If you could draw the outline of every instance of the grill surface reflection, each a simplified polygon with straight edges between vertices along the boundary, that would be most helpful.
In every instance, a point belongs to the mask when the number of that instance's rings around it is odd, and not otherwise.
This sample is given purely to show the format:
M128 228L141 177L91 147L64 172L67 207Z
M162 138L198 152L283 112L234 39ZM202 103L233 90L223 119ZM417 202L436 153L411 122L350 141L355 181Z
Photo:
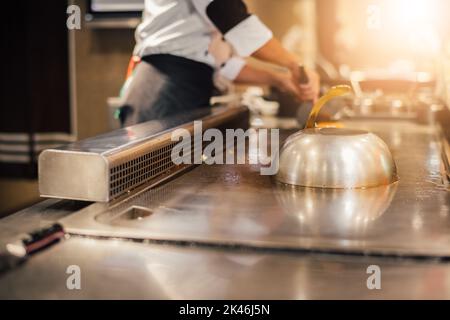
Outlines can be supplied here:
M389 208L397 190L397 182L391 185L365 189L326 189L302 187L287 185L279 183L277 186L277 197L286 215L293 215L297 217L300 223L301 233L317 236L332 237L339 237L346 239L362 236L370 236L370 228L385 212Z

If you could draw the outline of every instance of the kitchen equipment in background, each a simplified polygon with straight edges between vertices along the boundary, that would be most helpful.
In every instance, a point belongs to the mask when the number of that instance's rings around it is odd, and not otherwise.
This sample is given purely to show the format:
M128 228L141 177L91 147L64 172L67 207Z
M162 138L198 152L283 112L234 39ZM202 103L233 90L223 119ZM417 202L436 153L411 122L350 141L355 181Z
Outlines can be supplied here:
M425 72L417 72L412 69L403 70L400 64L398 63L386 69L371 69L363 71L353 71L348 67L343 69L342 75L349 80L355 93L353 101L336 113L334 117L338 120L346 118L361 118L384 119L421 120L421 118L432 105L436 103L431 101L435 95L435 91L436 82L432 74Z
M91 13L138 13L140 14L144 9L145 5L144 0L125 0L127 1L119 0L90 0L89 2L88 11Z
M264 98L264 90L260 87L253 86L248 88L242 95L242 104L248 107L253 114L265 116L276 116L278 113L280 105L277 101L269 101Z
M279 160L279 170L276 178L283 183L308 187L342 189L365 188L391 184L397 180L397 169L393 158L387 145L375 135L366 131L335 128L315 128L316 119L322 107L332 98L345 95L351 92L351 88L347 86L335 86L313 106L307 123L306 128L289 137L281 150Z

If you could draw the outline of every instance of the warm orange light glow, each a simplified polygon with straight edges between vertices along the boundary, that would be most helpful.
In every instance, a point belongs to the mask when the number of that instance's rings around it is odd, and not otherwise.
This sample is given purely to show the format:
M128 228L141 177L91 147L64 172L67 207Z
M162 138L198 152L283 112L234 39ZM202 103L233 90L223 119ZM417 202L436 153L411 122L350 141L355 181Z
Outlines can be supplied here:
M440 41L438 31L439 16L440 4L439 0L392 0L387 2L387 6L392 26L405 36L406 43L414 51L419 54L435 54L440 48Z
M438 12L439 2L436 0L392 0L388 2L388 8L391 7L394 18L396 18L399 26L405 27L409 28L424 27L435 22L438 16Z
M434 72L434 60L441 52L449 28L446 14L449 6L447 0L338 0L336 13L339 27L333 37L337 48L336 61L343 64L349 64L353 69L386 68L400 61L408 62L408 69L403 67L407 65L403 62L401 70L405 73L416 71ZM397 74L400 69L396 68Z
M395 26L405 32L405 39L412 50L420 54L434 54L440 50L440 45L441 45L438 32L437 33L438 26L440 3L438 0L396 0L391 2L393 19L395 22Z

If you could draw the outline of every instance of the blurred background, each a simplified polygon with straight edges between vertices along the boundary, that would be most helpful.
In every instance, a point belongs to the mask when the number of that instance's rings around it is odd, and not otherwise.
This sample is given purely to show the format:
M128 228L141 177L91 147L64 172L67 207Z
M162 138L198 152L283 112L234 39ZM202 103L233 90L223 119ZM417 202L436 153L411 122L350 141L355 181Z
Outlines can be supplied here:
M0 112L0 217L39 201L36 159L43 149L82 139L115 129L119 125L114 116L134 44L134 30L140 20L140 12L143 7L143 0L76 0L48 2L28 1L13 1L8 6L8 12L2 20L2 38L5 57L2 61L2 102ZM360 107L370 105L381 92L405 91L424 83L422 92L446 105L450 105L450 0L245 0L249 8L265 22L286 47L299 55L308 66L318 68L325 84L348 82L359 88ZM71 3L81 8L81 29L69 31L66 26L67 8ZM402 100L397 97L388 103L399 107Z

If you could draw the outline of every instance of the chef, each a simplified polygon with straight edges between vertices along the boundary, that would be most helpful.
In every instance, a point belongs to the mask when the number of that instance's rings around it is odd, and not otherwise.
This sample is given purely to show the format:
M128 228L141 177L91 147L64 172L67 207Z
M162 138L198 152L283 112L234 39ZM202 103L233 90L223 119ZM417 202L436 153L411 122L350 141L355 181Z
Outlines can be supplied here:
M250 13L242 0L146 0L142 23L135 29L136 45L133 54L142 60L134 70L132 79L125 91L121 111L121 121L126 126L155 119L160 119L178 113L209 105L214 89L214 74L237 83L274 86L281 90L292 94L300 100L313 100L317 98L319 89L319 77L313 70L307 70L309 83L300 85L300 70L301 61L293 54L284 49L274 37L270 29L263 24L258 17ZM278 65L285 68L291 72L281 72L258 69L247 64L245 58L251 57Z

